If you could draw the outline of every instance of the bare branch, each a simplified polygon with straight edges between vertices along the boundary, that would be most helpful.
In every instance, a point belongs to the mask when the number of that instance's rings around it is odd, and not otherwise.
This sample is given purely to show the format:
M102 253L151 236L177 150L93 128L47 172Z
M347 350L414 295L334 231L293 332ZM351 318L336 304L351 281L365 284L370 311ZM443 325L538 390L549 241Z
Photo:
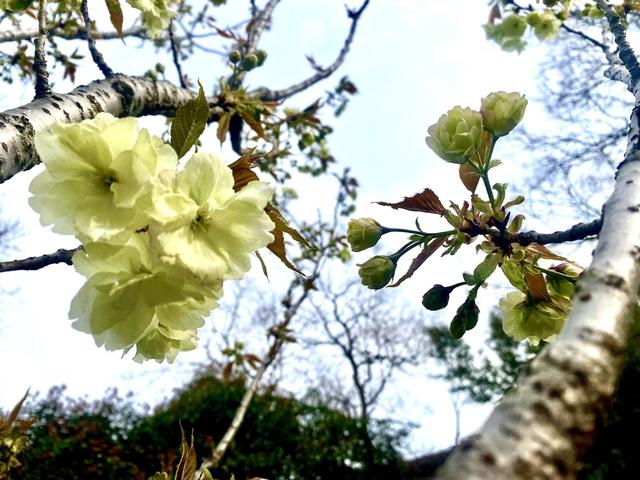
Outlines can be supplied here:
M317 71L314 75L300 82L282 90L276 90L264 92L260 98L265 101L279 101L290 97L307 89L317 83L329 77L341 66L350 50L350 47L354 38L358 22L362 14L369 4L370 0L365 0L359 9L355 10L347 10L348 15L351 20L351 25L349 31L342 48L338 56L330 66Z
M211 469L216 468L225 454L228 447L235 436L243 421L249 406L258 389L262 378L267 370L275 360L286 340L286 331L289 325L308 296L313 286L313 281L306 281L303 286L303 291L295 302L286 310L283 321L276 326L271 330L276 332L273 340L264 358L260 367L256 373L244 395L229 427L222 438L213 451L211 457L204 460L200 468L201 472L204 468ZM293 283L290 288L290 292L294 285ZM200 478L198 474L195 478Z
M244 47L244 53L247 54L254 51L264 31L269 24L276 6L281 0L270 0L256 18L254 15L254 21L252 25L249 29L247 41ZM255 5L256 4L252 4L252 10Z
M40 162L33 144L33 137L37 131L46 129L56 122L74 123L94 117L100 112L108 112L115 116L139 116L158 114L172 116L178 108L195 95L189 90L181 88L167 81L155 81L142 77L130 77L122 75L116 75L111 79L96 81L88 85L78 87L68 94L57 94L34 101L26 105L0 113L0 184L21 171L28 170ZM210 97L209 103L214 113L218 101L217 97ZM217 114L211 113L210 121L217 120Z
M168 30L173 62L176 69L179 77L179 81L182 88L187 88L182 70L182 68L179 57L178 47L174 33L174 26L173 21L171 21Z
M35 99L41 98L50 94L51 90L49 84L45 50L45 46L47 35L46 0L40 0L38 11L38 35L35 40L34 68L35 78Z
M108 66L100 52L98 51L95 40L91 33L91 20L88 11L88 0L82 0L81 5L81 11L84 22L88 46L91 56L94 62L98 67L106 79L111 78L114 74L113 70Z
M0 272L5 272L23 270L38 270L50 265L58 263L72 264L71 259L74 253L82 247L78 247L74 249L59 249L55 252L39 256L25 258L25 259L2 262L0 262Z

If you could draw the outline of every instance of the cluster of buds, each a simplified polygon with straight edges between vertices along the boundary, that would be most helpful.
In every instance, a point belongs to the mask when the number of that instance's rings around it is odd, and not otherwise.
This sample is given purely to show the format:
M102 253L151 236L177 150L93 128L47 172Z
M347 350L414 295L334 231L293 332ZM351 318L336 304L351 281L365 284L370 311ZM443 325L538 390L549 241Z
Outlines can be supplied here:
M492 136L496 138L506 135L517 126L522 119L528 102L525 97L515 92L509 93L501 91L493 93L482 99L480 112L467 108L455 107L440 117L437 123L429 127L426 143L436 154L446 161L461 164L477 158Z
M566 4L563 9L556 12L550 8L541 11L535 10L526 15L515 13L507 16L499 23L492 22L484 26L488 38L498 43L503 50L520 52L525 48L526 44L523 38L529 26L538 39L544 41L551 40L558 35L561 24L569 16ZM558 2L548 6L555 6Z
M386 256L378 255L359 265L359 275L363 284L371 289L380 289L386 286L394 276L396 267L397 259L392 256ZM349 222L347 232L347 240L350 245L352 251L359 252L374 247L387 229L383 227L375 220L371 218L360 218L358 219L353 219Z
M263 65L267 57L266 51L260 49L243 56L239 50L232 50L229 54L229 61L240 69L247 72Z

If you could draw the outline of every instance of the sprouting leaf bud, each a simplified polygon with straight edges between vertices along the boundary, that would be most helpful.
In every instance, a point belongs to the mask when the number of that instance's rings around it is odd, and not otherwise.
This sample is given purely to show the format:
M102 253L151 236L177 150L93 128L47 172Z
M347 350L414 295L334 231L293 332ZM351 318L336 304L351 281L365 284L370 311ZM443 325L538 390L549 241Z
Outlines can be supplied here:
M255 51L255 54L258 60L257 66L262 66L264 63L267 57L267 52L261 49Z
M241 60L241 55L239 51L237 50L232 50L229 54L229 61L235 64L236 63Z
M258 57L254 54L249 54L242 59L242 69L246 71L250 71L254 69L258 66Z

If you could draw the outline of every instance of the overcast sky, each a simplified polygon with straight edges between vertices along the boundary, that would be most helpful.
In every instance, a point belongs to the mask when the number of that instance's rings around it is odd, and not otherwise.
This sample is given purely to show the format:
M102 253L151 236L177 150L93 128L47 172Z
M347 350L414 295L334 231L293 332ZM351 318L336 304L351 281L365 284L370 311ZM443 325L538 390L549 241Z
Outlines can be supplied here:
M349 75L359 89L343 116L333 122L335 133L331 138L331 150L341 164L348 165L361 184L357 216L371 216L390 226L409 227L416 217L371 204L377 200L394 201L430 186L447 205L449 199L460 201L467 195L457 180L457 169L434 155L423 143L427 127L449 108L458 105L478 108L481 97L495 90L519 91L535 98L535 72L542 50L533 47L521 55L504 53L486 40L482 26L489 14L485 1L373 0L363 16L350 55L338 75L292 103L304 106L335 85L340 75ZM43 391L56 384L68 384L70 394L100 397L108 386L118 386L121 391L134 390L138 400L155 403L170 395L173 388L187 380L191 362L202 357L202 351L183 353L173 365L140 364L95 347L91 336L72 330L67 315L70 301L84 279L64 264L37 271L0 274L0 287L6 293L0 297L0 407L9 408L26 390ZM330 63L340 49L348 24L342 0L283 0L275 15L272 31L265 35L263 47L270 53L266 64L248 77L249 86L283 87L311 73L304 56L311 53L321 66ZM421 426L412 436L413 451L449 446L453 442L454 420L446 385L428 380L429 371L420 371L396 384L395 396L401 388L402 406L385 412L397 419L412 420ZM17 175L1 187L3 217L19 219L23 234L9 258L41 254L76 245L75 239L57 235L42 227L27 204L29 182L40 169ZM457 283L463 269L471 270L479 260L470 252L447 259L435 258L403 288L394 290L399 302L408 301L419 307L420 295L435 283ZM129 49L124 57L117 41L102 50L114 68L129 74L141 74L166 55L159 56L150 49L137 48L138 41L128 39ZM185 70L210 86L224 69L219 58L199 55L186 64ZM502 157L500 143L496 155L508 165L496 171L493 181L508 181L508 175L520 174L527 152ZM17 85L2 88L0 111L17 106L16 98L29 99L32 87ZM464 434L478 427L488 409L468 408L462 416ZM300 192L305 211L315 211L321 198L311 187ZM500 288L481 293L480 304L485 315L497 301ZM451 319L459 302L454 300L441 316L424 313L425 323ZM84 82L98 77L97 68L84 62L77 77ZM423 221L425 230L439 230L445 225L438 218ZM533 101L524 122L530 122L540 110ZM468 334L478 345L483 339L482 327ZM233 17L220 17L220 24L231 23L241 16L236 12ZM73 88L66 81L55 85L60 92ZM259 274L254 281L263 288L271 288ZM399 247L393 241L386 243L389 252ZM175 79L172 65L167 65L168 76ZM359 254L358 262L369 257Z

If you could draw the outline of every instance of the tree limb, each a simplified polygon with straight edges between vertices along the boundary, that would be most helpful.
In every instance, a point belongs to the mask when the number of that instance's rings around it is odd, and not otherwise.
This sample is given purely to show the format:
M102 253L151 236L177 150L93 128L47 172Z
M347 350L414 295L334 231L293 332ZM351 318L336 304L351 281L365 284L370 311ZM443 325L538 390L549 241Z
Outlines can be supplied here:
M510 241L518 243L523 246L535 243L542 245L556 243L562 243L584 239L598 234L602 226L602 219L597 219L587 223L579 223L566 230L558 231L551 233L539 233L535 231L530 231L524 232L514 235Z
M370 0L365 0L359 9L355 10L347 10L348 15L351 20L351 25L349 31L339 55L329 67L320 69L312 76L302 81L287 88L279 90L267 91L261 95L261 99L265 101L281 101L305 90L315 84L327 78L335 72L343 63L349 51L354 38L358 22L362 14L369 4Z
M23 270L37 270L56 263L64 263L70 265L72 264L71 259L74 253L82 247L78 247L74 249L59 249L52 253L39 256L31 257L19 260L0 262L0 272L5 272Z
M122 75L114 75L112 79L100 80L77 88L67 94L57 94L36 100L26 105L0 113L0 184L21 171L28 170L40 162L33 146L33 137L36 132L46 129L56 122L73 123L94 117L99 112L108 112L115 116L139 116L159 114L172 116L176 110L195 95L189 90L183 89L167 81L155 81L142 77L133 77ZM214 112L218 101L217 97L210 97L209 102ZM212 113L209 121L216 121L217 113Z
M0 31L0 43L4 43L30 40L38 35L38 29L29 29L31 30L11 31ZM68 32L55 27L47 29L47 34L48 38L55 37L66 40L87 39L87 35L86 30L79 28L72 32ZM132 36L146 39L144 27L134 27L123 31L122 37L127 37ZM121 37L115 30L108 32L92 32L93 39L120 39Z

